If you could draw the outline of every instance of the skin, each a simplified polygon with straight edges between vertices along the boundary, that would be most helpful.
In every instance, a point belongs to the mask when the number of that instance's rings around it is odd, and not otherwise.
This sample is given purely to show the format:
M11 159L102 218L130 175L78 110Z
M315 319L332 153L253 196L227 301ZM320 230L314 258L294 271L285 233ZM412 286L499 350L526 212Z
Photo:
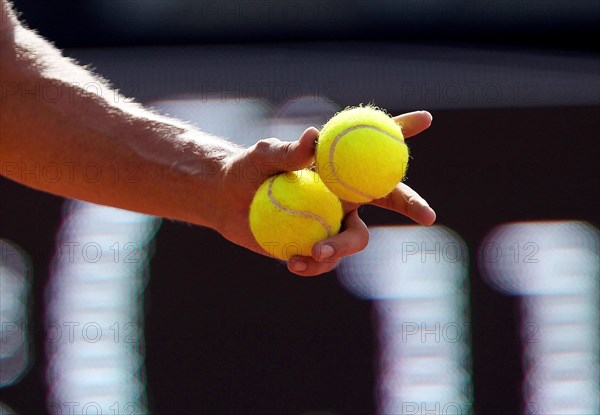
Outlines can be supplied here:
M0 121L0 173L7 178L36 189L62 196L154 215L213 228L230 241L264 255L251 234L248 222L248 209L254 193L263 181L275 173L308 167L313 161L318 130L310 126L297 141L288 142L273 138L261 140L249 148L242 148L221 138L212 136L178 120L160 115L122 97L103 80L65 57L53 46L20 23L8 3L2 0L0 11L0 82L2 86ZM343 257L354 254L367 246L369 235L367 227L357 214L358 204L346 203L342 233L314 245L311 257L293 257L288 264L289 271L301 276L315 276L332 270ZM417 193L401 182L388 196L370 203L400 213L427 227L435 222L435 213ZM395 116L406 137L411 137L430 127L432 117L426 110ZM250 170L259 174L247 178L243 173Z

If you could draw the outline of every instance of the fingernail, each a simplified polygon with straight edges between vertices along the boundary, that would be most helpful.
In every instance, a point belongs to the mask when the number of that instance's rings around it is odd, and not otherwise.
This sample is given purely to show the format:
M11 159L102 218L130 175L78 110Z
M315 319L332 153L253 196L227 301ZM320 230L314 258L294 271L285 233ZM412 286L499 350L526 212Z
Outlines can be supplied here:
M293 260L289 262L292 270L297 272L301 272L306 270L307 269L307 265L304 261L298 260Z
M328 244L325 244L320 246L319 253L319 259L323 260L329 258L333 256L335 252L334 247Z

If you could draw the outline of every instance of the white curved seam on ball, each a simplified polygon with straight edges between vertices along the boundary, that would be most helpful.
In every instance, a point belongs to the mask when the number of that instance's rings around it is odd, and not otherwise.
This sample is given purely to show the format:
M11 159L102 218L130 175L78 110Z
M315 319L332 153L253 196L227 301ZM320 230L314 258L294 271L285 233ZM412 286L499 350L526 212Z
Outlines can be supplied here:
M270 201L279 209L287 213L300 216L309 218L317 221L323 226L327 233L327 237L331 237L332 233L331 228L324 218L309 212L298 211L288 208L284 206L276 200L272 193L272 187L276 178L272 178L269 183L267 194Z
M335 168L333 160L335 148L337 144L341 139L346 134L357 129L366 128L371 129L388 136L393 139L404 143L404 140L389 133L377 127L369 125L357 125L348 128L339 133L332 142L329 153L329 163L332 168L332 175L337 182L344 187L351 191L356 193L360 196L367 198L369 200L373 200L377 198L377 197L368 194L357 189L340 179Z

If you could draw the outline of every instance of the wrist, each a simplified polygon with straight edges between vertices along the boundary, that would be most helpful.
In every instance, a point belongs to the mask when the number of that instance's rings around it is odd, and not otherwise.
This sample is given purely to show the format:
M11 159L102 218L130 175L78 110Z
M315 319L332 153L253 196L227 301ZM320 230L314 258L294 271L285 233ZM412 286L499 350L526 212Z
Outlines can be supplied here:
M195 224L212 228L223 235L227 230L227 224L231 216L231 211L239 207L239 194L237 190L236 181L240 181L231 173L231 166L234 160L244 151L228 142L215 137L208 137L199 131L201 141L198 145L197 149L202 151L201 156L192 151L195 160L189 164L184 161L189 158L184 155L182 162L177 164L176 169L181 171L183 180L191 180L192 183L183 187L182 192L190 192L188 196L192 199L189 203L191 219L183 219ZM189 189L197 189L191 193Z
M214 221L211 227L228 239L233 240L240 231L239 226L239 220L247 217L249 207L256 189L260 184L260 179L256 176L253 181L243 170L242 165L247 152L244 149L236 148L226 157L220 160L220 167L218 171L218 189L214 199L216 203L216 208L213 216Z

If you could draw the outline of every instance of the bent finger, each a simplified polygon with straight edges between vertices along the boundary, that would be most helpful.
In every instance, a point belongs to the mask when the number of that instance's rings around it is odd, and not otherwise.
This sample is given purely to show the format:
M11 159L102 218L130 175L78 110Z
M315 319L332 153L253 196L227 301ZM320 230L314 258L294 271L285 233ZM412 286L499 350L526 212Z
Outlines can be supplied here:
M313 246L312 253L312 257L319 262L324 262L337 261L346 256L354 254L366 248L369 240L369 232L366 225L359 216L356 208L346 216L343 226L343 231L336 235L319 242Z
M435 222L436 218L436 213L429 205L419 194L404 183L400 183L390 194L383 198L372 201L369 203L386 209L398 212L408 217L414 221L422 225L429 226Z
M292 258L288 263L288 270L291 272L300 276L309 277L317 276L333 270L339 262L339 260L334 260L326 262L319 262L310 257L304 257L298 256Z
M429 112L425 111L416 111L412 112L393 117L393 120L397 123L402 127L403 134L405 138L411 137L418 134L423 131L427 129L431 125L433 117Z
M297 141L288 142L273 138L264 139L259 141L252 147L249 150L251 157L251 162L259 164L259 168L267 177L285 171L292 171L301 169L310 165L314 158L314 144L318 136L318 130L313 127L307 128Z

